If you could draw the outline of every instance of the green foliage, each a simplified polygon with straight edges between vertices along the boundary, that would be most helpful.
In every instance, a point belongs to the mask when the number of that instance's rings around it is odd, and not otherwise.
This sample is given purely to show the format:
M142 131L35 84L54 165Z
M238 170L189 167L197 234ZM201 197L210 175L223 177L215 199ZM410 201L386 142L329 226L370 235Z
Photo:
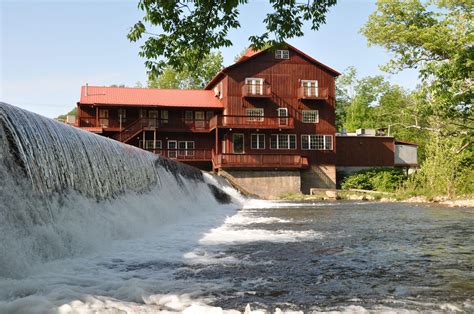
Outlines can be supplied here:
M406 191L413 194L436 195L446 195L451 196L473 192L473 153L474 119L472 109L472 100L474 96L474 88L472 82L474 75L474 41L473 0L432 0L427 2L418 0L378 0L376 12L372 13L362 31L370 44L382 46L393 54L393 58L382 68L388 72L395 73L407 68L417 68L420 72L421 84L413 96L409 107L416 127L423 132L423 155L427 157L421 165L420 171L406 184Z
M184 89L199 89L204 87L214 76L217 73L223 68L223 58L221 52L211 53L205 57L196 69L192 70L186 67L180 71L176 70L170 65L166 66L161 74L154 79L148 80L148 87L153 88Z
M462 139L458 137L450 137L434 136L427 144L427 153L429 156L423 164L419 172L408 181L405 187L405 192L415 195L436 196L441 195L451 197L470 194L474 193L474 153L472 149L463 149L466 145Z
M65 121L68 115L77 115L77 107L73 108L72 110L65 114L59 115L56 119L61 121Z
M404 181L406 180L406 176L402 170L393 168L372 168L374 169L363 170L356 173L350 176L345 178L341 184L342 189L355 189L372 190L388 192L392 192L399 188Z
M474 88L472 82L474 70L474 37L473 8L474 2L465 0L435 0L428 2L423 2L419 0L378 0L377 5L377 10L371 14L367 23L362 29L362 33L367 37L369 44L381 45L395 56L382 68L388 72L395 73L406 68L418 68L421 74L422 82L421 89L427 97L423 108L424 114L435 118L436 127L445 134L463 134L472 136L473 131L472 100L474 96Z
M240 27L239 16L239 7L250 2L246 0L214 1L194 1L140 0L138 5L139 9L145 12L143 19L137 22L130 30L128 34L129 40L135 42L142 39L144 35L149 36L141 47L140 56L148 59L145 63L151 79L162 73L166 66L170 66L179 72L187 69L191 71L196 70L204 57L214 50L224 47L228 47L233 44L228 38L229 31ZM310 0L303 3L292 0L269 0L272 10L263 21L267 29L260 35L254 35L249 38L253 48L260 49L268 42L273 46L282 44L286 39L303 36L303 22L310 21L312 30L317 30L321 24L325 23L325 16L329 8L336 4L336 0ZM159 29L159 33L150 33L146 25L155 26Z

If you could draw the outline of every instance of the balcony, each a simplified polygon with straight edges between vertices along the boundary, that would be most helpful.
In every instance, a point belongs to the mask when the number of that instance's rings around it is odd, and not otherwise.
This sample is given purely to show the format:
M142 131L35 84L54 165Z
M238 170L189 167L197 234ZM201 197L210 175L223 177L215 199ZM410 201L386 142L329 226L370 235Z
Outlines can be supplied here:
M290 129L294 128L294 121L293 117L280 117L258 116L248 116L226 115L222 115L220 116L215 116L211 122L210 126L212 130L214 127L231 128L240 128L263 129Z
M262 84L244 84L242 87L242 97L253 98L270 98L271 96L271 87L268 83L264 83Z
M327 100L329 97L328 88L314 87L299 87L298 90L298 99L317 100Z
M148 151L168 158L175 159L179 161L212 161L212 149L161 149L157 148L155 149L145 149Z
M263 168L272 169L276 168L283 169L299 169L308 167L308 161L306 157L296 154L288 154L276 153L274 154L220 154L214 157L214 166L218 168Z

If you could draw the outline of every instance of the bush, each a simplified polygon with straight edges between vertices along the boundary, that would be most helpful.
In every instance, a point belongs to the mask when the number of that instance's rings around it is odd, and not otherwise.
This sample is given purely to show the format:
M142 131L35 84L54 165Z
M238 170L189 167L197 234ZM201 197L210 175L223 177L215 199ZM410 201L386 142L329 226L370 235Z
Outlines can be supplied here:
M359 171L352 175L344 179L341 185L342 189L357 189L372 190L390 192L394 191L405 181L407 177L401 169L389 168L375 168L371 169Z

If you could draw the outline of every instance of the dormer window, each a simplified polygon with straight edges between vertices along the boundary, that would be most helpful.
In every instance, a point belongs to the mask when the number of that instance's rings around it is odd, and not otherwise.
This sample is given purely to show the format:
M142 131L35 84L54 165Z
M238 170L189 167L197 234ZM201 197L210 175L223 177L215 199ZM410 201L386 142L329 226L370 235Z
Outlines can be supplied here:
M275 59L289 59L289 50L276 50L275 53Z

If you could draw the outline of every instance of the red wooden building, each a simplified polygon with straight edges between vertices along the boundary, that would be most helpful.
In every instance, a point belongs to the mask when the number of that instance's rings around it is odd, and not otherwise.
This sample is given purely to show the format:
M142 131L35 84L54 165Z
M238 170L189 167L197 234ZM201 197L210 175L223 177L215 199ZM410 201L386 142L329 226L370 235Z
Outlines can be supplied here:
M78 107L77 123L79 127L207 170L213 170L227 176L246 189L265 197L277 197L288 192L308 192L311 187L335 187L336 172L335 113L335 79L339 73L288 44L287 49L254 51L249 49L236 63L220 71L203 90L179 90L134 88L83 86Z

